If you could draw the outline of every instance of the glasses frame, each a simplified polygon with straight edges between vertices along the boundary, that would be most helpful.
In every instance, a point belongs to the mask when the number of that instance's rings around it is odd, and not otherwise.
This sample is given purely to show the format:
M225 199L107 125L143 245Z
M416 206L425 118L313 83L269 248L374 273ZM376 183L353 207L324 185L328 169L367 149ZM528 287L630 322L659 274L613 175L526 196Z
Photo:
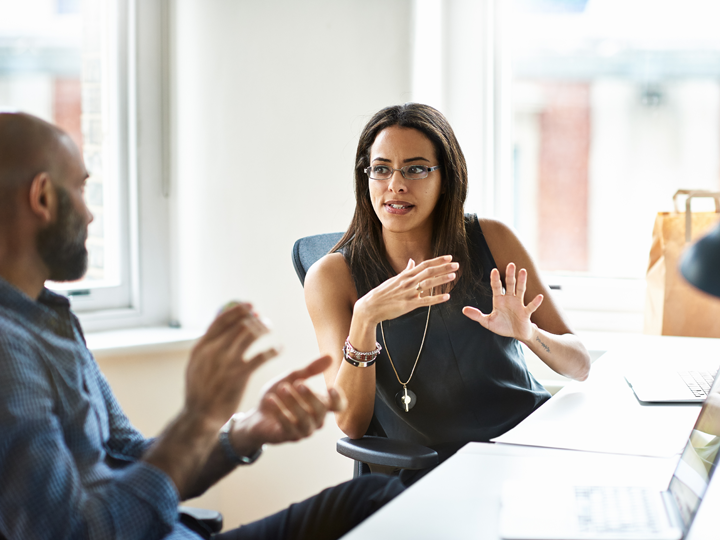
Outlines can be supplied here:
M410 167L417 166L419 165L407 165L398 169L389 167L387 167L391 169L390 175L386 178L379 179L373 178L370 174L373 166L371 165L362 170L367 174L370 179L377 181L387 181L391 179L395 171L400 171L403 177L407 180L419 180L427 178L432 171L438 170L440 166L427 167L427 175L423 177L417 178L408 178L406 175L406 170ZM424 167L424 165L420 165Z

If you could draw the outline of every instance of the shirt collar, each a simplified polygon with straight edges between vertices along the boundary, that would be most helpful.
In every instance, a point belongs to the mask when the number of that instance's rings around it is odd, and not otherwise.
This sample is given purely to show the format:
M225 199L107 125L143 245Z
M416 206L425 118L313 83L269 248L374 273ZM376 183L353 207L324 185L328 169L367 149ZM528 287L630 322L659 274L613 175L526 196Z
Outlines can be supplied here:
M16 287L1 277L0 278L0 305L16 313L24 318L29 319L37 324L41 325L55 319L60 315L69 311L70 304L67 298L51 291L44 287L36 301Z

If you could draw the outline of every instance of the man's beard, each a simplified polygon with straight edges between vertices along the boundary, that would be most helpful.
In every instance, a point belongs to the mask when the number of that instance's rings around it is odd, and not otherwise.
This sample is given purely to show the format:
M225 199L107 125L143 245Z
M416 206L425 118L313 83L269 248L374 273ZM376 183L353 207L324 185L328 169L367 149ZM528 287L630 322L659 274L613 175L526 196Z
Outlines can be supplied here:
M81 215L75 210L67 190L59 186L55 186L58 196L57 220L38 233L37 240L37 248L41 258L46 265L50 272L49 279L53 281L73 281L82 278L87 270L88 254L86 246L87 234L87 225Z

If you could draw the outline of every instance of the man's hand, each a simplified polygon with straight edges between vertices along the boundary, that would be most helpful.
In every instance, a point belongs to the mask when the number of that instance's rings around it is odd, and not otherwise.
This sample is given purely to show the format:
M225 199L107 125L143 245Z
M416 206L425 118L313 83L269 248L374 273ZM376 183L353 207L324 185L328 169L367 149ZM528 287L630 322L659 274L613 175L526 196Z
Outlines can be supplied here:
M267 327L252 313L250 304L242 303L228 308L217 317L192 351L186 374L186 397L185 410L193 414L200 415L210 424L219 428L237 409L249 378L258 367L279 353L275 350L265 351L251 358L244 358L245 352L256 339L268 332Z
M278 354L273 348L249 358L243 357L251 344L268 330L252 312L250 304L237 304L224 310L213 322L206 333L193 348L186 373L186 395L184 408L148 450L142 459L166 473L174 483L182 499L200 494L229 470L225 461L221 467L215 459L207 460L214 448L221 455L217 442L219 429L237 409L249 378L260 365Z
M321 373L331 365L331 356L323 356L304 367L272 381L264 388L260 403L236 424L231 435L233 446L241 455L251 455L264 443L276 444L289 441L297 441L310 435L323 425L326 414L331 411L341 411L345 406L345 398L335 389L331 388L326 396L318 395L305 385L305 380Z

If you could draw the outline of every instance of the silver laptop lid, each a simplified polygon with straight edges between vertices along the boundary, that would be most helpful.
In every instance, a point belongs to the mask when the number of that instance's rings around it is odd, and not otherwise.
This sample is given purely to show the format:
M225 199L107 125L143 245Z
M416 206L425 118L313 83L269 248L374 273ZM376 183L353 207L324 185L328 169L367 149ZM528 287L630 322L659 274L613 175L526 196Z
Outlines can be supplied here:
M706 492L710 480L718 463L718 449L720 445L720 377L716 377L708 396L704 402L696 422L669 485L669 491L676 503L684 526L684 532L687 532L698 510L700 503Z

